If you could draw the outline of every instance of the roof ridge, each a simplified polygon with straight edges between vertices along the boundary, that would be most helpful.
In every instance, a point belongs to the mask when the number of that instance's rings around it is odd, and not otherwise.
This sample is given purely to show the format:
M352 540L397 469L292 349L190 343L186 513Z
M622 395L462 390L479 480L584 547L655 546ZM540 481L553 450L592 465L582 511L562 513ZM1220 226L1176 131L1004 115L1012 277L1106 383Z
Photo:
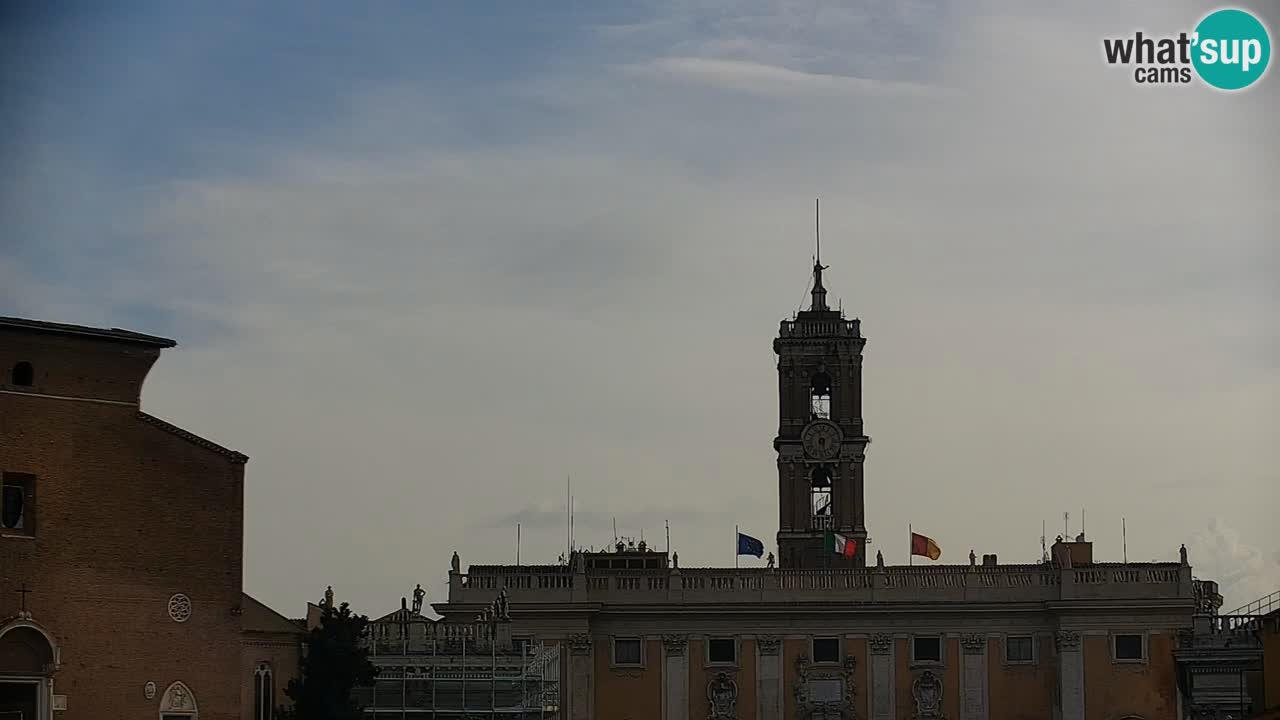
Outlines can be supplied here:
M136 415L140 420L186 440L194 444L215 452L226 457L236 464L245 464L249 459L247 455L224 447L143 411L139 410Z
M172 348L178 344L175 340L118 328L102 328L80 325L6 316L0 316L0 327L4 327L56 334L91 337L122 342L128 342L163 348Z

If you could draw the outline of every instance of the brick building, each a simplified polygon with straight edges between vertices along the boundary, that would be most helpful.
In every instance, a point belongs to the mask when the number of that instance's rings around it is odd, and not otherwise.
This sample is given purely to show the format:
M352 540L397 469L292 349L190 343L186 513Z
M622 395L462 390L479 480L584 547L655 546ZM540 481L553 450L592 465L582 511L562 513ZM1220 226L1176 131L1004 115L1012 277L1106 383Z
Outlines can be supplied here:
M569 720L729 720L848 720L859 717L874 720L1182 720L1184 710L1174 651L1203 608L1204 585L1194 578L1184 549L1169 563L1100 562L1085 537L1060 539L1040 563L1001 565L993 555L954 564L890 566L867 557L868 519L863 505L864 463L870 440L864 431L861 405L864 338L859 323L827 305L821 264L815 264L811 307L782 323L773 347L778 356L779 424L775 441L778 476L777 567L757 568L681 568L674 554L624 546L607 553L571 553L567 563L555 565L472 565L464 571L454 555L447 602L434 606L447 621L466 622L504 590L509 598L513 636L525 642L561 644L562 715ZM834 534L857 545L853 552L833 553Z
M289 703L285 691L290 680L298 677L303 643L307 632L306 621L288 619L245 593L242 620L242 652L240 669L241 689L241 720L273 720L276 709Z
M143 412L139 403L144 380L163 349L175 346L174 340L128 332L0 317L0 561L0 717L75 720L130 718L240 720L244 674L242 562L244 456Z

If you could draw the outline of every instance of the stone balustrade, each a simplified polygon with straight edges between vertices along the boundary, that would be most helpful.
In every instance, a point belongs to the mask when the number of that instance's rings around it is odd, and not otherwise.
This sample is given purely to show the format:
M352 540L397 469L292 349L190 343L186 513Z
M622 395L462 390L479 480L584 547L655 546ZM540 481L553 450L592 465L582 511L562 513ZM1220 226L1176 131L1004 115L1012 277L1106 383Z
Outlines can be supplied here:
M512 602L523 604L588 602L614 604L771 602L784 603L815 601L854 603L933 602L1039 602L1086 599L1192 599L1191 568L1175 563L1114 564L1066 568L1048 564L991 566L947 565L897 566L864 569L814 570L687 568L667 570L619 570L576 572L565 566L473 566L468 572L450 574L449 605L487 602L505 587Z
M783 321L780 326L779 338L835 337L849 337L856 338L860 337L860 320L833 319L825 320Z

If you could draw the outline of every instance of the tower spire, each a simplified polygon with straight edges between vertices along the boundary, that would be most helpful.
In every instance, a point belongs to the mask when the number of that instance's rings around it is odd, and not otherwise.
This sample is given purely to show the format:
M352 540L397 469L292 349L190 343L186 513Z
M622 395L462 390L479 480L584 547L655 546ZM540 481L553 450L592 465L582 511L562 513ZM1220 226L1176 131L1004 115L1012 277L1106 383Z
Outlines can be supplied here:
M815 254L813 271L814 275L814 280L810 311L825 311L829 310L826 300L827 292L822 282L822 271L828 268L821 264L820 255L820 199L815 199Z

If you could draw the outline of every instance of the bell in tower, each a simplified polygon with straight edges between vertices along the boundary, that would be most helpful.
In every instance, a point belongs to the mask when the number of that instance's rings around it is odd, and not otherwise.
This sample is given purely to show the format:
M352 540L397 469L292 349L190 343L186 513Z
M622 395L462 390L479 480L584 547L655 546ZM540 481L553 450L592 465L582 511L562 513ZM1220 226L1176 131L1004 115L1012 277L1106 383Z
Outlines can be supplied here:
M861 385L862 350L865 344L857 319L846 319L841 311L829 308L820 256L815 256L810 307L782 323L773 347L778 356L779 390L779 426L775 444L779 477L779 530L777 538L781 568L821 568L866 567L866 533L863 497L863 465L869 438L863 432ZM857 543L852 559L828 550L827 534L836 533Z

